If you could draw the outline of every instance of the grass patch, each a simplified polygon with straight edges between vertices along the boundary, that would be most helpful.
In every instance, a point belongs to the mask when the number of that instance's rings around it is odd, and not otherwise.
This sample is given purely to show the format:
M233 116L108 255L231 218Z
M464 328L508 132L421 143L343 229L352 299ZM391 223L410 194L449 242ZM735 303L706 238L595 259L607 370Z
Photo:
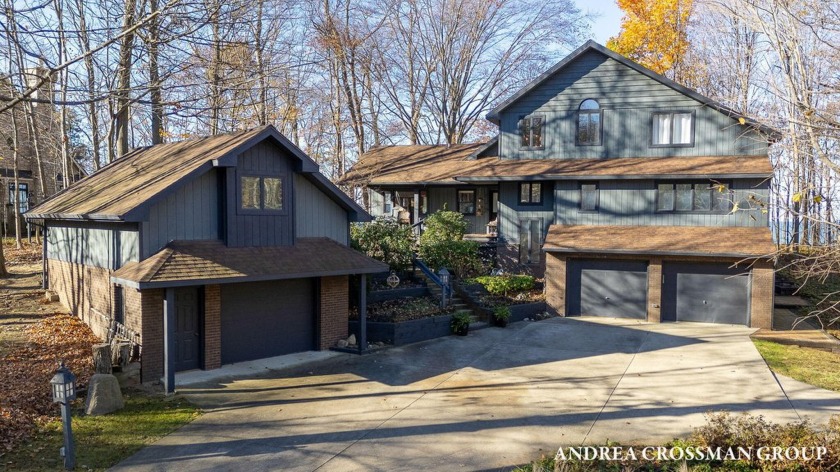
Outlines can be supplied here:
M76 469L104 470L133 454L143 447L168 434L196 418L200 410L182 398L167 398L160 395L151 396L138 391L130 391L125 394L125 408L113 414L102 416L83 416L81 409L74 409L73 429L76 445ZM59 455L59 448L64 444L60 420L52 420L39 426L37 432L27 441L6 454L0 456L0 464L10 470L53 470L63 468L62 459Z
M840 355L831 352L810 348L786 345L760 340L753 340L759 352L773 371L817 387L840 392Z

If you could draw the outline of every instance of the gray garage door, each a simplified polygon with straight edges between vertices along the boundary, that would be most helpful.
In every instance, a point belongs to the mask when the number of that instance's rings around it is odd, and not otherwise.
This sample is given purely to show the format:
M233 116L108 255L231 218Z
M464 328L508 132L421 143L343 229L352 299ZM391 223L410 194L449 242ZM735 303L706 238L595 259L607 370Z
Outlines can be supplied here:
M223 364L256 359L315 349L315 294L313 281L309 279L298 279L294 280L221 285L221 355Z
M750 278L744 269L732 269L726 264L663 264L662 321L690 321L749 325L749 298Z
M611 317L646 319L647 313L647 263L635 261L601 260L584 260L570 259L567 268L568 316L589 315Z

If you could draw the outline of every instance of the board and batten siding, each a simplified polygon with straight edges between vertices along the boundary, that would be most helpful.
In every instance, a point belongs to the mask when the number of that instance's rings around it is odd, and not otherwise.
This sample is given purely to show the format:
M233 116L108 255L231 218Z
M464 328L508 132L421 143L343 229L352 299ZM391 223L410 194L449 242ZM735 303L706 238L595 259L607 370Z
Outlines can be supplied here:
M752 194L757 200L767 202L769 190L767 181L745 179L731 181L732 199L742 210L729 214L706 212L656 212L656 182L652 180L610 180L598 181L599 191L599 203L597 211L580 211L580 183L576 181L557 181L554 186L555 224L564 225L623 225L702 226L735 226L764 227L768 226L768 215L755 208L751 210L749 198Z
M294 174L294 186L296 194L295 203L295 228L297 237L327 237L345 245L349 244L349 221L347 211L340 206L308 180L300 174Z
M541 243L543 241L550 225L554 223L554 201L553 182L543 181L543 205L519 205L519 184L515 182L504 182L499 184L499 217L498 236L500 240L509 243L519 243L520 223L524 220L537 220L540 224L542 235Z
M138 231L130 225L87 224L66 222L58 226L49 223L46 233L46 257L50 259L108 269L115 270L130 262L139 262L139 244Z
M236 168L227 168L226 185L228 190L226 204L227 211L226 226L226 244L231 247L256 246L271 246L292 245L294 241L294 217L295 201L294 169L291 156L278 145L263 141L239 155ZM241 190L239 184L239 178L243 175L281 177L283 181L283 212L256 214L240 210L239 198Z
M172 240L216 240L220 238L219 229L219 187L217 170L213 169L191 182L183 186L150 208L147 220L142 223L142 255L144 259L157 252Z
M757 133L738 123L737 119L711 108L596 51L589 51L512 104L500 114L500 154L502 158L525 159L550 159L694 156L758 155L767 154L768 142ZM651 147L651 114L657 111L689 111L695 113L694 145L690 147ZM577 110L581 102L589 98L597 100L603 111L603 131L602 146L575 146ZM520 149L518 122L520 117L533 114L542 116L545 121L543 136L545 148L538 150Z

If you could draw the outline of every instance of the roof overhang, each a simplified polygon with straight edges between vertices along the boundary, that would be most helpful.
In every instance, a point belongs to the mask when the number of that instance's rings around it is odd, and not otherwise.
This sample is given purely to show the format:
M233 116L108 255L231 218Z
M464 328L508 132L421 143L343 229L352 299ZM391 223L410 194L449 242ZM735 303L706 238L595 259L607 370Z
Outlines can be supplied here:
M612 175L557 174L502 176L491 177L487 176L455 176L456 181L467 183L486 183L520 181L586 180L590 181L607 180L625 180L690 179L765 179L772 178L772 174L759 173L757 174L740 173L736 174L652 174L622 175L618 174Z

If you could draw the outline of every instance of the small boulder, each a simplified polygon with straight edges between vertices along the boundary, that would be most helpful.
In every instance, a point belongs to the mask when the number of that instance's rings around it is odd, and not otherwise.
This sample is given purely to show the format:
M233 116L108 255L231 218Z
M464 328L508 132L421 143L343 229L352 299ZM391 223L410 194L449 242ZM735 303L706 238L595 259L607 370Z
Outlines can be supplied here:
M355 334L351 334L347 339L348 346L349 345L355 345L357 341L356 342L356 338Z
M88 391L85 403L85 411L87 415L102 415L111 413L124 407L124 402L117 378L111 374L95 374L90 379L88 386Z
M348 344L347 340L343 339L337 341L337 347L340 348L345 348L349 345Z

